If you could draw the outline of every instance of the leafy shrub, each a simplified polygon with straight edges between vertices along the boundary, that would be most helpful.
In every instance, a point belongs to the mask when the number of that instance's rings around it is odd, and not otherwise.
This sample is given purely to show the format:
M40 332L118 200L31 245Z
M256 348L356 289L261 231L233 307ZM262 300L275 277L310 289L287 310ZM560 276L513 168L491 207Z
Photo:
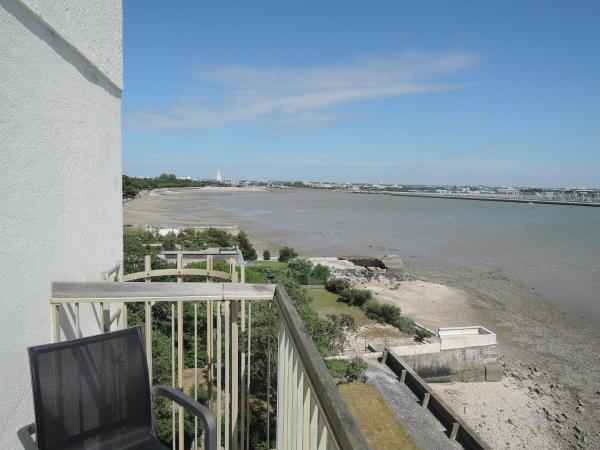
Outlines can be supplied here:
M396 323L400 321L402 317L400 308L396 306L388 304L382 304L381 307L381 313L383 317L383 321L387 323L395 325Z
M356 326L354 317L348 314L344 313L339 316L335 314L327 314L327 318L333 323L340 326L343 330L355 330Z
M246 267L245 274L245 279L246 283L266 283L267 281L265 276L260 272L251 267Z
M249 240L247 235L243 230L238 233L237 239L241 253L246 260L256 260L257 256L256 251Z
M416 329L414 321L406 316L401 315L391 324L395 326L403 332L407 334L416 334Z
M311 262L305 259L301 258L295 258L288 262L288 268L295 279L301 284L308 284L312 271L313 266Z
M344 313L342 313L340 319L340 324L343 328L353 330L356 328L355 320L354 317L348 314Z
M419 337L415 324L413 320L401 314L401 309L395 305L383 304L380 304L376 299L372 298L364 303L362 308L365 312L366 316L381 323L386 323L395 326L401 331L407 334L415 334ZM422 330L426 333L429 334L426 330Z
M359 357L356 357L350 360L346 369L345 378L346 383L357 381L365 382L366 378L365 374L367 367L367 365L365 361Z
M162 239L162 244L163 250L168 251L176 250L177 238L176 234L172 231L169 231Z
M263 258L265 261L269 261L271 259L271 255L269 250L264 250L263 253Z
M363 304L362 308L365 313L367 317L378 321L383 323L383 317L381 311L381 305L376 299L372 299Z
M339 381L344 379L346 375L349 363L346 360L330 359L324 361L326 366L333 378Z
M367 367L366 362L359 357L355 357L349 361L338 359L325 360L325 364L333 378L340 384L358 381L365 382L366 378L365 374Z
M340 294L342 290L347 289L351 287L351 283L349 279L345 278L337 277L332 277L327 280L325 284L325 288L329 291L335 293Z
M432 336L432 333L427 330L423 328L418 328L416 332L417 339L420 341L424 340L424 339Z
M347 303L348 305L361 307L368 301L372 298L372 294L369 290L363 289L349 288L345 288L339 293L341 300Z
M327 280L330 276L330 271L328 267L320 264L317 264L313 269L310 278L310 284L325 284Z
M293 248L286 246L285 246L280 249L279 250L279 261L283 262L287 262L298 256L298 254Z

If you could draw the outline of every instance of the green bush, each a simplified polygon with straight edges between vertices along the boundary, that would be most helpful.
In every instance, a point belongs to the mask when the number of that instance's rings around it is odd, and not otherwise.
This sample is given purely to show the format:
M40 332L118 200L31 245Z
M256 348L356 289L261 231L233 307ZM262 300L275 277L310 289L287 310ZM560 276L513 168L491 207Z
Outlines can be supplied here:
M366 362L359 357L355 357L349 361L338 359L325 360L325 364L333 378L339 383L350 383L356 381L366 382L366 378L365 374L367 367Z
M343 328L351 330L354 330L356 327L355 318L352 316L348 314L344 313L342 313L340 317L340 324Z
M163 238L162 236L162 244L163 250L168 251L176 250L177 241L177 237L175 233L173 231L169 231Z
M417 332L414 321L411 319L405 316L401 315L392 325L396 326L398 328L403 332L407 334L414 334Z
M384 322L395 325L402 317L400 308L396 306L388 304L382 304L381 307L381 313L383 317Z
M359 357L354 357L348 364L346 369L345 378L346 383L357 381L365 382L366 378L365 373L367 368L367 364L364 360Z
M383 304L380 304L376 299L372 298L363 304L362 309L368 317L381 323L386 323L394 326L406 334L415 334L419 337L415 324L413 320L401 314L401 309L395 305ZM425 329L423 332L429 334Z
M246 283L265 283L267 282L265 276L260 272L251 267L246 267L245 274L245 279Z
M369 290L363 289L349 288L344 288L340 293L340 299L351 306L356 306L361 307L367 302L372 299L372 294Z
M269 250L264 250L263 253L263 260L268 261L271 259L271 255Z
M427 330L423 328L418 328L416 332L417 338L420 342L421 341L424 339L432 336L432 333Z
M349 279L345 278L336 277L332 277L327 280L325 284L325 288L329 291L338 294L340 294L342 290L347 289L351 287L351 283Z
M305 259L301 258L295 258L290 260L288 264L288 268L293 276L300 284L304 285L308 284L312 271L313 266L311 262Z
M317 264L313 269L310 278L310 284L325 284L327 280L331 274L329 268L321 264Z
M279 249L279 261L283 262L287 262L298 256L298 254L293 248L286 246L285 246Z
M344 360L333 359L329 359L324 361L326 366L328 369L332 377L337 380L340 381L344 379L346 375L348 367L348 362Z
M243 230L238 233L237 239L240 250L245 260L257 260L257 255L256 251L249 240L247 235Z
M343 330L350 330L352 331L356 329L356 326L354 317L346 313L342 313L341 316L334 314L327 314L327 318L333 323L340 326Z

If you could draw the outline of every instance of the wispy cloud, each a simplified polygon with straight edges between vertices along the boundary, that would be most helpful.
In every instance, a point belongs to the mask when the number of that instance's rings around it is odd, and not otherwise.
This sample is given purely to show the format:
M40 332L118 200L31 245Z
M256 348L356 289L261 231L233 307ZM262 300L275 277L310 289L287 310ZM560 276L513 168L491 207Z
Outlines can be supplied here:
M219 127L230 123L267 118L306 125L311 119L318 123L335 119L335 114L325 110L343 103L365 100L465 88L466 83L451 80L451 76L472 67L479 59L471 53L454 51L439 53L412 52L384 58L367 58L348 64L309 67L305 68L273 67L267 68L238 65L206 66L193 74L197 79L216 88L211 90L219 93L198 97L185 97L166 110L140 109L131 113L125 120L125 127L139 129L183 129Z

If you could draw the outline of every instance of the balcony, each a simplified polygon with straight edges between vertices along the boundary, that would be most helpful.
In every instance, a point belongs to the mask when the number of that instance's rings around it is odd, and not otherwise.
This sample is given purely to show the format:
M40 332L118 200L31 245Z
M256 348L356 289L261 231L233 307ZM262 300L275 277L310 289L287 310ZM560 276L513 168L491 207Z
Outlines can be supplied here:
M261 416L266 432L266 448L289 449L365 449L369 447L284 288L276 285L244 283L244 266L236 266L236 259L229 259L229 272L213 270L213 256L206 255L206 269L187 269L183 267L183 255L178 253L176 269L151 270L148 256L145 271L124 276L120 264L104 274L105 282L54 282L52 287L51 318L53 341L81 336L80 308L91 304L96 312L98 325L104 332L134 325L143 326L150 381L156 376L157 349L153 347L153 334L158 317L170 322L170 380L173 386L194 396L204 387L207 393L207 402L217 421L217 447L227 450L253 449L251 429L252 402L260 401L266 408L266 414ZM172 449L199 448L201 430L196 423L186 425L183 410L173 407L171 417ZM273 315L270 323L279 329L268 333L268 348L259 355L253 347L253 333L258 326L252 310L259 304ZM256 393L254 363L259 357L262 365L266 360L266 391ZM154 277L175 277L178 282L150 282ZM186 276L202 277L206 282L183 282ZM271 372L277 370L276 386L271 386ZM193 435L191 443L183 437Z

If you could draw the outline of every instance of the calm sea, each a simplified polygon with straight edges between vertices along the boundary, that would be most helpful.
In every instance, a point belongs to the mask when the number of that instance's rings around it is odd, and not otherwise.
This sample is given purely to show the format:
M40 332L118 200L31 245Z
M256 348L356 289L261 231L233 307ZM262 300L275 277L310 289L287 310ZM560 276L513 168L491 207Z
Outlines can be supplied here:
M533 287L550 300L558 302L596 321L600 318L600 208L485 202L444 199L425 199L376 195L363 195L340 192L296 190L270 192L219 194L200 193L214 207L237 219L248 232L266 237L278 244L288 244L309 255L335 256L340 254L369 255L397 254L409 261L412 256L422 263L439 264L489 265L500 268L507 274Z

